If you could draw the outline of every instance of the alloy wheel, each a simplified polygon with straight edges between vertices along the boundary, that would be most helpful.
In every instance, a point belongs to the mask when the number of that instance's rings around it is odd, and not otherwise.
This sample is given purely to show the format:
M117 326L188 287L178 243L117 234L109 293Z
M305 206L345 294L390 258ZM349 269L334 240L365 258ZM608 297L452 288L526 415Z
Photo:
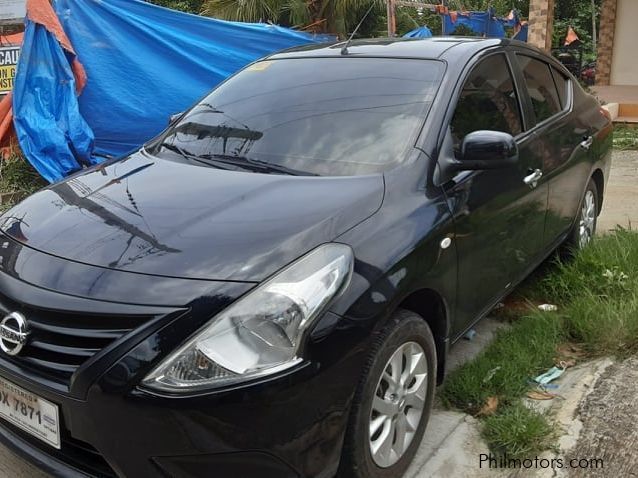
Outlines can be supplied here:
M377 466L384 468L390 467L400 460L411 444L422 417L426 399L428 366L425 352L417 342L407 342L396 349L386 364L377 385L373 399L369 427L369 444L372 457Z
M588 245L592 239L595 231L596 211L595 197L593 192L591 190L587 190L583 201L580 218L579 231L579 246L581 249Z

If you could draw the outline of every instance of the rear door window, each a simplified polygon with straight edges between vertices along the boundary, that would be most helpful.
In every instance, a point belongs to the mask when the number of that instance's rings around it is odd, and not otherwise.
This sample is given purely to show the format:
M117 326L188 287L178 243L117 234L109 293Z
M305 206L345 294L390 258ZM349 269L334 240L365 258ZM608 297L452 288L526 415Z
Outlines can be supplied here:
M557 89L559 98L562 109L567 108L568 104L569 84L569 80L564 74L560 72L555 68L551 66L551 70Z
M469 133L480 130L491 130L505 132L515 136L522 132L521 114L518 101L511 74L505 56L501 54L495 54L481 61L470 74L460 95L451 124L451 131L456 152L462 140Z
M518 62L523 73L537 123L539 123L548 119L562 110L561 103L555 83L550 70L550 66L544 62L528 56L522 55L517 55Z

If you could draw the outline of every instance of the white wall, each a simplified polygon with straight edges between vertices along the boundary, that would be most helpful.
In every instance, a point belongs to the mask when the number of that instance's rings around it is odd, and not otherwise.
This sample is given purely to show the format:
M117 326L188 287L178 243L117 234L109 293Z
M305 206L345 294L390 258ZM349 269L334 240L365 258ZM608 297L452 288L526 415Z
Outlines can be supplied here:
M638 86L638 0L617 0L617 10L610 83L612 85L633 85Z

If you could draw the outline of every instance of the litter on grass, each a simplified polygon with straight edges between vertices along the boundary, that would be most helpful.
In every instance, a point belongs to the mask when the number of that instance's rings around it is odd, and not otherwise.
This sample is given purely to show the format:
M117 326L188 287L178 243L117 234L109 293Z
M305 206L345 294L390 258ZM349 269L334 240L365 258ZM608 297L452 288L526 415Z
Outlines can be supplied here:
M493 378L497 371L501 369L501 366L497 366L489 371L483 381L483 383L487 383L488 382Z
M491 396L487 398L485 403L481 409L477 414L479 416L488 416L493 415L496 411L499 404L499 398L495 396Z
M527 393L527 397L533 400L552 400L552 399L557 397L558 395L547 391L545 390L532 390Z
M557 311L558 309L558 307L556 305L552 304L542 304L538 306L538 309L545 312L550 312Z
M471 329L467 331L463 338L466 340L470 341L474 339L477 334L477 333L475 329Z
M565 368L561 368L554 366L544 373L534 378L534 382L535 382L541 385L545 385L558 378L565 372Z

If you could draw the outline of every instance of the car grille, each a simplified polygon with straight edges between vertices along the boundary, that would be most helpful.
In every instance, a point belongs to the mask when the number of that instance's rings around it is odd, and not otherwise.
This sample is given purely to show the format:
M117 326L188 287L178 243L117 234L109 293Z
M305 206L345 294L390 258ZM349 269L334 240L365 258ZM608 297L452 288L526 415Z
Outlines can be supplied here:
M2 359L56 382L67 386L72 375L79 367L96 354L124 335L149 321L153 317L145 316L116 316L50 311L24 306L0 295L0 308L4 314L15 311L22 313L27 319L30 331L28 344L16 356L2 355Z

